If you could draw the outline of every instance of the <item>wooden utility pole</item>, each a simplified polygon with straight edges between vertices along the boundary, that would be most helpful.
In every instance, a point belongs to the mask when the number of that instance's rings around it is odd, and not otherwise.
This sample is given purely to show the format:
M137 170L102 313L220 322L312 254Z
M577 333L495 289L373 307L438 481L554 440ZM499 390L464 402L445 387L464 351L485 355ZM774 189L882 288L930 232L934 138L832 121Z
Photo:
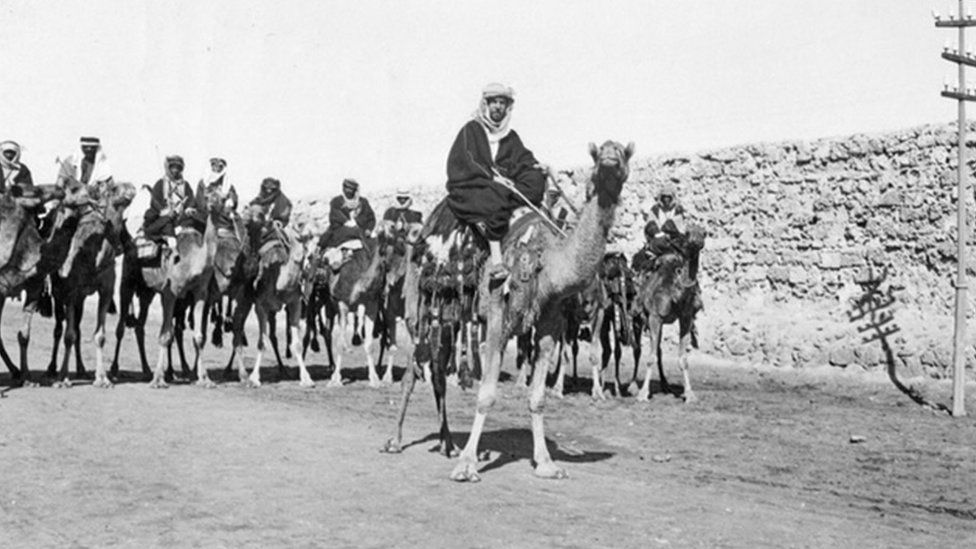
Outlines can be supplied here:
M958 101L958 187L957 210L957 275L956 279L953 360L953 387L952 416L957 417L965 416L965 350L966 318L968 310L966 266L967 268L967 244L969 233L966 214L969 191L966 157L966 120L965 107L966 101L976 101L976 96L966 87L965 66L976 67L976 58L965 47L965 27L976 26L976 22L968 12L964 17L965 0L958 0L958 16L950 14L948 20L942 19L938 14L934 14L936 27L958 29L958 47L952 50L948 45L943 49L942 57L958 65L958 86L952 90L947 82L941 95Z

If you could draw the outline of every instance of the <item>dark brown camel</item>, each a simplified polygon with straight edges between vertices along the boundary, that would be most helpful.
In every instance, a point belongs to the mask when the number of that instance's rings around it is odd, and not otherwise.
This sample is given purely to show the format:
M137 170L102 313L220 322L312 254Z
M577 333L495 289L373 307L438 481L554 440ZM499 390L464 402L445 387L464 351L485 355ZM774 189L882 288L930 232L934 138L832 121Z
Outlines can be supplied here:
M678 360L683 374L683 397L686 402L694 402L696 398L690 383L687 353L691 347L698 347L694 321L697 314L703 307L700 287L697 280L700 251L704 245L705 233L702 228L693 226L688 229L684 253L669 253L656 258L656 269L640 273L634 313L644 319L651 349L656 358L661 385L667 392L671 390L664 374L661 347L661 337L663 326L677 321L679 328ZM638 400L647 401L650 396L650 367L648 367L642 386L638 393Z
M62 266L67 257L78 220L78 210L89 205L87 192L80 186L73 187L67 197L64 189L55 185L34 186L32 196L20 196L15 198L8 192L0 206L0 254L0 273L0 314L6 297L18 294L23 290L27 293L24 308L23 324L17 336L20 349L20 369L14 366L0 339L0 356L10 371L15 385L31 384L27 352L33 315L37 311L48 275ZM47 237L42 239L30 214L18 204L27 204L31 209L45 203L57 204L44 222L50 222ZM79 375L85 374L79 358ZM55 368L48 368L53 376Z
M328 387L341 387L343 383L341 371L343 356L351 344L361 341L366 356L369 387L377 387L381 385L372 350L376 325L380 310L386 270L385 258L382 253L385 249L377 239L365 238L361 249L355 250L330 281L329 297L325 307L330 346L335 366Z
M403 377L400 410L394 436L386 441L382 451L396 454L403 450L403 426L410 398L415 387L417 378L422 371L431 383L440 424L436 450L450 458L458 454L448 425L446 407L447 369L452 359L461 367L456 355L460 350L459 339L466 336L469 360L476 361L479 351L473 348L475 339L470 328L478 322L477 313L479 270L487 255L474 232L469 227L459 227L445 237L434 234L416 246L408 245L406 251L406 272L404 282L405 324L416 343L412 360L407 366ZM429 217L425 231L436 225L446 204L442 202Z
M116 276L116 250L121 249L120 234L125 222L122 216L135 195L135 187L129 183L109 183L89 189L95 203L82 211L66 260L59 270L51 275L52 294L56 309L62 310L66 328L64 332L65 352L60 373L59 386L71 386L68 369L72 348L81 347L78 339L81 315L86 297L94 293L99 295L94 342L96 346L96 365L94 387L108 387L112 385L107 376L102 350L105 342L104 327L106 316L113 298ZM58 347L60 326L56 326L54 348Z
M244 285L235 297L233 328L234 354L237 360L239 377L242 383L255 387L260 386L260 369L270 325L273 330L273 319L276 312L284 308L286 312L286 326L289 331L292 353L298 363L300 386L314 388L314 383L306 367L300 346L303 339L304 321L301 308L311 286L313 269L307 268L309 264L308 242L300 239L296 233L287 228L279 231L279 238L267 246L258 259L263 265L258 274L256 265L246 269L250 283ZM244 322L252 306L255 310L259 327L259 336L254 366L249 376L243 361L244 333ZM250 210L246 215L245 224L250 242L258 242L264 226L263 214L257 210Z
M591 372L593 384L591 394L594 399L605 399L601 372L605 371L612 355L615 362L615 370L612 385L614 395L621 396L620 363L623 346L631 346L634 356L634 365L639 364L641 348L637 340L642 328L642 317L633 315L631 305L637 296L633 272L628 266L626 256L618 251L607 253L601 266L596 290L591 295L592 331L590 353ZM636 382L636 368L633 378ZM597 349L601 352L597 358Z

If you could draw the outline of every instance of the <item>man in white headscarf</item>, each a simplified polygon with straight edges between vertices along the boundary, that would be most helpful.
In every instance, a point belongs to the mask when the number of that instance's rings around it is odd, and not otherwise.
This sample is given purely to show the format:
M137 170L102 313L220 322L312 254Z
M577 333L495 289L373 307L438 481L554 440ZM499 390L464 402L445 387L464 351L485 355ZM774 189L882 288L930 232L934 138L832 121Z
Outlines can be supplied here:
M491 257L491 276L497 280L506 278L508 273L503 264L500 244L503 236L507 233L512 212L525 203L505 184L505 179L510 180L518 191L535 206L541 206L545 189L546 176L532 153L525 147L517 133L509 127L514 101L514 92L510 87L500 84L490 84L482 90L480 103L471 120L462 127L450 151L447 163L447 205L458 219L479 228L488 240Z
M97 185L113 180L113 173L98 137L80 137L80 152L69 156L60 163L60 167L56 182L61 187L69 186L75 182L85 185Z
M208 196L215 191L224 192L224 189L229 185L227 181L227 162L224 158L215 157L210 159L210 171L204 177L200 183L204 186L204 190Z
M8 140L0 143L0 194L10 189L17 188L22 191L30 189L33 184L32 175L27 166L20 162L21 148L16 142Z

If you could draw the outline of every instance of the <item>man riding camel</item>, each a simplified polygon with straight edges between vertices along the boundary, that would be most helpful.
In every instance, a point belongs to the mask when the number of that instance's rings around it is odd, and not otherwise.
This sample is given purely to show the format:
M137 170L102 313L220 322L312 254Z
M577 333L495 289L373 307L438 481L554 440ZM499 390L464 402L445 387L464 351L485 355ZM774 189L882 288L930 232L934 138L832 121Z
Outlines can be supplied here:
M422 213L412 208L413 203L412 198L408 190L402 188L397 190L396 197L396 205L389 207L384 214L382 224L383 231L398 247L398 251L402 253L403 249L400 249L412 233L415 238L422 226L423 220Z
M225 192L225 187L230 187L227 183L227 162L224 158L214 157L209 160L210 170L201 180L200 184L208 196L213 192Z
M176 248L176 230L177 224L186 213L191 216L197 213L193 207L194 194L188 182L183 178L184 162L182 157L175 155L166 157L164 164L164 176L155 183L151 190L151 201L149 209L145 212L142 230L144 238L159 243L164 243L175 252Z
M10 189L16 195L30 194L22 192L31 190L33 186L33 181L31 172L26 165L20 162L21 148L16 142L8 140L0 143L0 195Z
M60 162L60 169L56 181L58 185L64 187L73 180L83 185L95 185L114 180L112 171L98 137L80 137L80 153L70 155L64 160Z
M359 192L359 183L353 179L345 179L342 184L342 194L333 198L330 202L329 227L319 240L318 247L324 251L325 256L333 270L337 270L344 260L343 247L348 251L362 247L362 239L374 230L376 223L375 215L367 199L361 196Z
M507 278L508 273L502 259L501 241L508 230L512 213L527 201L537 207L541 205L545 189L546 176L543 169L510 125L515 93L510 87L499 84L490 84L483 89L477 110L459 132L450 150L447 163L447 205L459 220L477 227L488 241L490 253L490 274L495 281ZM514 192L513 188L522 194L521 198Z
M687 210L677 200L675 187L672 183L668 182L662 185L657 195L655 204L651 208L647 216L648 220L644 230L645 240L645 247L637 253L633 260L633 269L642 270L649 268L653 269L655 265L655 259L667 253L678 253L685 256L686 240L685 231L692 218Z

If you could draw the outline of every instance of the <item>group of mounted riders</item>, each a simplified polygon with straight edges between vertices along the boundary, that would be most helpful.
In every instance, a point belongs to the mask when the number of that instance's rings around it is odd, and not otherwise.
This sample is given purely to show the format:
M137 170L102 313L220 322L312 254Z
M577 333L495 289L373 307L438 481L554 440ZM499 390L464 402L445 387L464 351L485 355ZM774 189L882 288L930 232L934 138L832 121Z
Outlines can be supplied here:
M471 228L486 252L485 268L493 282L502 283L511 275L502 258L502 244L516 210L530 210L546 217L558 231L570 226L569 210L577 210L563 194L548 167L538 162L510 125L514 100L512 88L492 83L483 89L477 110L459 132L449 152L447 162L447 196L425 225L421 212L415 210L408 190L398 189L395 204L385 211L379 227L370 202L362 196L357 180L344 179L341 194L331 199L328 229L318 239L319 254L334 273L375 234L382 233L394 253L405 256L407 247L421 246L430 235L445 234L460 225ZM251 253L258 258L272 243L292 244L285 230L291 218L292 204L283 191L280 180L270 177L263 179L259 193L240 214L237 210L237 197L228 183L226 159L210 158L210 170L194 188L184 177L185 160L176 155L165 157L163 175L150 189L151 199L139 233L130 241L140 260L149 265L168 255L171 262L180 261L176 235L186 227L203 233L214 200L226 203L211 219L217 231L238 232L241 226L258 227L256 238L250 240ZM112 171L98 137L82 137L79 152L61 161L55 185L61 191L46 203L35 190L31 172L20 159L21 147L13 141L0 142L0 194L8 195L33 217L42 238L51 231L51 212L58 201L70 201L114 180ZM685 254L685 228L690 213L678 201L676 188L670 182L661 186L654 203L646 213L645 244L629 267L636 272L654 270L656 258L669 253ZM27 288L28 304L41 298L46 285L35 284L36 288ZM392 301L394 317L405 315L402 294ZM119 242L116 253L123 252Z

